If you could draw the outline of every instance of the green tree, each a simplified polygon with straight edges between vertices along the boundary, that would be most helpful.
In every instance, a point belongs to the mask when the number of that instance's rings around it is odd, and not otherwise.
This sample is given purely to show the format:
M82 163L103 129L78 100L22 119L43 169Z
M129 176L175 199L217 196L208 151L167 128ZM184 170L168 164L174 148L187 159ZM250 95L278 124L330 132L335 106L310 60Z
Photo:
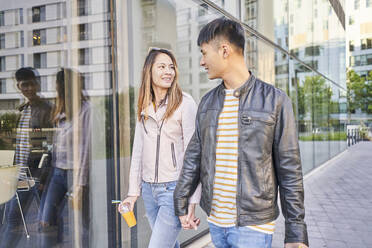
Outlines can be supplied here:
M349 70L347 73L347 89L348 111L349 115L355 112L355 110L360 109L364 113L372 114L372 70L366 77L362 77L357 74L354 70Z
M320 76L316 75L317 76L307 76L302 87L300 87L299 91L303 96L304 101L300 107L299 112L310 113L313 121L317 123L318 126L324 126L324 127L328 125L329 110L331 101L332 94L332 90L327 84L325 79Z

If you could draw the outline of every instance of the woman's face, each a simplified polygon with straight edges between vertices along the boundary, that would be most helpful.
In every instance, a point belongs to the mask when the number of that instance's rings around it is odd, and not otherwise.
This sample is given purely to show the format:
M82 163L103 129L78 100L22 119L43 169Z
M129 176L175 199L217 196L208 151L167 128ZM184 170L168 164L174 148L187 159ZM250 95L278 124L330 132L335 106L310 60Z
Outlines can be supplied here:
M152 86L154 89L157 88L163 90L168 90L171 86L174 80L175 76L175 65L174 65L172 60L167 54L161 53L156 56L154 64L153 63L151 74L152 72Z

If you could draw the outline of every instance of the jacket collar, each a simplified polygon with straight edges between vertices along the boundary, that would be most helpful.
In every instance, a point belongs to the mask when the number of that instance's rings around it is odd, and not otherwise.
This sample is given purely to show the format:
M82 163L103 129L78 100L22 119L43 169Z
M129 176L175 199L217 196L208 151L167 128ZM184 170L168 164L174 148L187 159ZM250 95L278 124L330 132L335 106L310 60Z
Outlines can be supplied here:
M41 104L42 100L39 96L36 98L31 102L29 100L25 100L27 101L18 106L18 110L21 111L23 111L26 107L31 106L36 106Z
M159 107L159 108L156 113L155 111L153 103L150 103L147 107L147 112L149 117L151 117L156 120L160 120L165 113L167 108L168 100L168 96L166 96L163 100ZM141 116L143 116L145 115L145 111L143 109L141 112Z
M241 96L249 91L253 85L256 79L256 78L250 70L250 75L247 81L240 87L236 89L235 88L233 95L236 97L240 98L240 96ZM226 88L224 84L224 81L222 81L220 85L218 90L220 94L225 95L225 90Z

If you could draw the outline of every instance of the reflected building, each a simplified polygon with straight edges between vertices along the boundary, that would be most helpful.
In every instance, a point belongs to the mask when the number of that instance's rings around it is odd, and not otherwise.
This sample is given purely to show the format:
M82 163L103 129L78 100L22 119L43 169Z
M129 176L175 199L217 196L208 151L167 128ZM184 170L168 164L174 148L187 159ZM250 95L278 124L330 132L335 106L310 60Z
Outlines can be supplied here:
M21 67L28 66L36 68L40 73L41 92L45 98L55 98L55 76L60 67L79 67L84 79L84 89L91 95L104 95L104 90L109 88L111 69L110 57L111 51L109 6L108 1L90 0L78 0L76 1L28 1L6 2L2 3L0 11L0 109L1 113L13 109L20 103L21 96L15 87L14 78L14 71Z
M353 1L347 1L346 6L347 11L346 15L347 35L347 66L348 70L353 70L361 77L365 78L372 73L372 18L371 14L372 8L372 0L355 0ZM351 113L350 117L352 122L358 123L362 122L366 124L372 120L372 115L366 113L358 108L355 113ZM346 115L344 119L348 119Z
M347 13L347 41L348 47L347 52L348 58L347 63L347 67L354 70L356 72L361 76L365 77L369 73L372 71L372 18L371 14L372 8L372 0L355 0L353 1L347 1L346 5Z

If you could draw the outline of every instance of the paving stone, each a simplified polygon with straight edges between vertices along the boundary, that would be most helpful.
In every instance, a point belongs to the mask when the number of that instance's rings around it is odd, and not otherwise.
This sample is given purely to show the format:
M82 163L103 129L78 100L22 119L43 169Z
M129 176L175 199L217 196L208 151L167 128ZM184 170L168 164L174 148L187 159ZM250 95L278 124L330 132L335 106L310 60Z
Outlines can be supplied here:
M371 164L372 158L372 142L360 142L350 148L337 158L304 180L305 194L305 206L306 216L305 220L307 224L310 248L372 248L372 193L372 168ZM273 239L272 248L283 248L284 232L284 221L281 214L276 223L276 229Z

